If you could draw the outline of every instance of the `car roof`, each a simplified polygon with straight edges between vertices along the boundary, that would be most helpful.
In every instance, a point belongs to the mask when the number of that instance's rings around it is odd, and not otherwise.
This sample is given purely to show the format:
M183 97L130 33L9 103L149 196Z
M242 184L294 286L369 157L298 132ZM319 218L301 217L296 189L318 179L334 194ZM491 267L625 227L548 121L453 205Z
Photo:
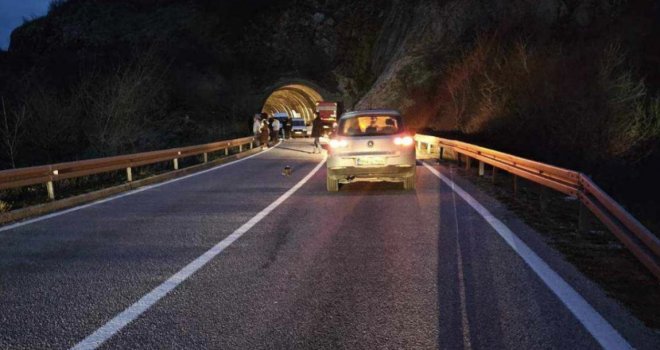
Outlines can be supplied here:
M371 110L361 110L349 112L347 112L341 115L340 119L349 118L354 117L360 115L384 115L397 116L401 116L401 114L398 110L388 109L373 109Z

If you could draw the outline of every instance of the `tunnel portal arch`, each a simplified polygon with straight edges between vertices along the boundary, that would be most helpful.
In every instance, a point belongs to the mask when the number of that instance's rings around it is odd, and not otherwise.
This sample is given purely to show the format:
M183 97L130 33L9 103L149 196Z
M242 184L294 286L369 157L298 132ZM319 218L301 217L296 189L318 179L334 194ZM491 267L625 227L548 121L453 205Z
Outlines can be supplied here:
M290 117L294 117L294 112L304 119L307 124L313 120L317 102L325 101L319 90L306 84L298 83L291 83L275 88L266 99L262 108L262 112L271 115L275 113L282 112L287 113Z

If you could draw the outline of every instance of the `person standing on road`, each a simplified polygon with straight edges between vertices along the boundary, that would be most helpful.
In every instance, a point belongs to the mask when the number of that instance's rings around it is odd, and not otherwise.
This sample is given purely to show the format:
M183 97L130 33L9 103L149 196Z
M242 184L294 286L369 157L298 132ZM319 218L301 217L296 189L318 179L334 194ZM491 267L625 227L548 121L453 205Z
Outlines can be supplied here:
M314 139L314 149L313 153L321 153L320 138L320 137L322 133L323 124L318 112L314 112L315 116L315 118L312 123L312 135L311 135Z
M263 148L268 148L269 146L269 142L268 144L270 130L267 119L263 119L261 122L260 131L260 142L263 146Z
M285 137L286 139L290 139L292 137L291 133L292 129L292 118L290 117L288 117L286 121L284 130L285 132Z
M259 114L256 114L253 118L253 123L252 128L253 134L257 143L257 146L259 146L259 143L261 131L261 127L262 125Z
M267 117L267 122L269 130L269 140L272 141L273 141L272 132L273 134L273 127L272 127L274 119L273 117Z
M279 140L281 125L281 124L279 120L280 119L274 118L272 125L273 132L272 136L273 134L272 138L274 142L278 142Z

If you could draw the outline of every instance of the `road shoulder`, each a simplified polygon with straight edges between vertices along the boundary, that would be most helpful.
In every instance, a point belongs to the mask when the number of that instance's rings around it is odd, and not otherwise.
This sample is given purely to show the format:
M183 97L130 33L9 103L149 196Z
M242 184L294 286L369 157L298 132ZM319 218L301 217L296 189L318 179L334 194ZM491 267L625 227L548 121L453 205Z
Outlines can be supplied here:
M634 347L640 349L655 349L660 347L660 335L647 327L630 313L625 307L608 296L598 285L587 278L565 259L562 254L546 244L541 234L526 224L502 204L479 189L469 181L451 173L453 165L446 166L435 163L426 162L445 176L450 177L454 182L468 193L510 229L530 248L574 289Z

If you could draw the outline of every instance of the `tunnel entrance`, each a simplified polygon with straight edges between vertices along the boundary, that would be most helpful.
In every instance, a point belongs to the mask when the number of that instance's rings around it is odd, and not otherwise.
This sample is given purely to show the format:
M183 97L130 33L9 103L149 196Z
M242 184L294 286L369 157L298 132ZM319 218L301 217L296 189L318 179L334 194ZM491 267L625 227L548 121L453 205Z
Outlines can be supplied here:
M290 84L279 87L272 92L265 101L262 110L262 112L272 115L275 113L282 112L286 113L291 117L303 118L308 125L314 118L314 113L317 102L323 101L321 94L311 87L301 84Z

